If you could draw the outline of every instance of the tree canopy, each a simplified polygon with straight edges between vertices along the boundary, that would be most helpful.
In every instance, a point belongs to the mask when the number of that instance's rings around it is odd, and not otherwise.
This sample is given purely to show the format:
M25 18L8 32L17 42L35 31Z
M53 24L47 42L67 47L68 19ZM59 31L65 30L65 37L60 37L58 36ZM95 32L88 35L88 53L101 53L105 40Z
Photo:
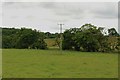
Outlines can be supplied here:
M2 31L3 32L2 37L2 47L5 48L14 48L23 49L28 48L32 48L36 49L34 48L39 49L46 49L47 47L46 43L44 41L44 34L42 32L38 32L37 30L28 29L24 28L19 29L9 28L3 28Z
M91 24L86 24L81 27L79 28L73 28L66 30L63 34L64 39L63 40L63 49L66 50L71 50L69 49L80 51L94 52L98 51L103 52L111 51L111 47L108 42L108 38L109 40L108 36L103 34L103 32L104 28L100 27L97 27ZM118 36L118 34L116 30L112 28L113 29L109 29L108 31L110 36L112 33L112 36Z
M98 27L91 24L86 24L78 28L71 28L64 31L64 33L62 33L63 37L62 44L62 49L65 50L74 50L78 51L95 52L103 52L120 51L120 36L115 29L116 28L112 28L108 29L108 34L104 34L104 28L102 27ZM56 43L55 43L60 49L60 43L61 41L60 36L62 34L58 33L42 32L38 32L40 31L24 28L19 29L11 28L2 28L2 48L9 48L26 49L47 49L48 47L44 40L47 39L55 39Z

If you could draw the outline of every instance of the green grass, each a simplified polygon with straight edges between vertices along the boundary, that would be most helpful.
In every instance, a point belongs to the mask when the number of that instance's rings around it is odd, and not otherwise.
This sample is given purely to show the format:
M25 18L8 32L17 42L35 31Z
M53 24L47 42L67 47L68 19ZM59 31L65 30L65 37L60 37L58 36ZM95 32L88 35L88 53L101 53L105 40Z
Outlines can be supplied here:
M45 43L46 43L48 47L52 47L56 45L55 39L53 38L51 39L45 39Z
M2 53L3 59L3 78L117 78L118 76L118 54L100 53L94 53L71 51L63 51L61 55L61 52L58 50L34 50L16 49L3 49L3 55Z
M0 48L0 80L2 77L2 50Z

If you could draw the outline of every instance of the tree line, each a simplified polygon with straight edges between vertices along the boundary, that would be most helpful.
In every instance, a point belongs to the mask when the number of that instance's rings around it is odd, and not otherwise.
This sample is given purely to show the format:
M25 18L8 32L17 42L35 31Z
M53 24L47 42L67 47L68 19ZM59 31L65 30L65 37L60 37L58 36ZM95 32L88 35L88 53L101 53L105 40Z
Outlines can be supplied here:
M47 49L47 45L44 41L44 33L42 32L40 32L36 30L29 29L23 28L19 29L11 28L2 28L2 48L10 48L25 49Z
M115 28L108 29L108 34L105 34L104 32L104 28L100 27L97 27L91 24L86 24L81 27L79 28L73 28L66 30L63 34L63 49L66 50L75 50L79 51L94 52L109 52L114 51L118 52L120 49L120 37L116 30L115 29Z
M71 28L64 31L64 33L62 33L62 48L64 50L75 50L79 51L94 52L107 52L111 51L116 52L120 51L120 36L115 29L116 28L112 28L108 29L108 34L105 34L104 32L104 28L102 27L98 27L91 24L86 24L78 28ZM60 47L60 36L61 34L58 33L42 32L35 30L24 28L19 29L11 28L2 28L2 48L9 48L26 49L46 49L48 48L46 43L45 43L44 39L50 38L54 38L56 40L56 44Z

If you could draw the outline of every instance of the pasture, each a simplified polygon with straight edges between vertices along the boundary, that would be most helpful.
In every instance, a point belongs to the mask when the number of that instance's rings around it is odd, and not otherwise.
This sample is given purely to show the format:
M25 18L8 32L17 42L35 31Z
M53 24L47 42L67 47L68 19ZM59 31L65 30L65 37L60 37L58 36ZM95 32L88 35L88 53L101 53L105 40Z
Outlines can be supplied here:
M58 50L41 50L23 49L3 49L2 52L3 59L2 63L3 71L3 78L117 78L118 76L118 54L104 53L86 52L68 51L63 51L62 53Z

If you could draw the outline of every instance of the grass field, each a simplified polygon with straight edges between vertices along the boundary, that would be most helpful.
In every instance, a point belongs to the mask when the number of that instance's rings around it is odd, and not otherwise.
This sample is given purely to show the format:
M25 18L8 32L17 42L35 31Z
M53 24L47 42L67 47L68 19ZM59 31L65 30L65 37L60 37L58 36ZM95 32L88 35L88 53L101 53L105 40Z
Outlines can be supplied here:
M56 43L54 38L52 39L45 39L45 43L46 43L48 47L52 47L56 45L55 43Z
M118 56L117 54L101 53L94 53L71 51L63 51L61 55L61 52L58 50L34 50L16 49L3 49L3 55L2 53L3 59L3 78L117 78L118 76Z
M2 77L2 50L0 48L0 80Z

